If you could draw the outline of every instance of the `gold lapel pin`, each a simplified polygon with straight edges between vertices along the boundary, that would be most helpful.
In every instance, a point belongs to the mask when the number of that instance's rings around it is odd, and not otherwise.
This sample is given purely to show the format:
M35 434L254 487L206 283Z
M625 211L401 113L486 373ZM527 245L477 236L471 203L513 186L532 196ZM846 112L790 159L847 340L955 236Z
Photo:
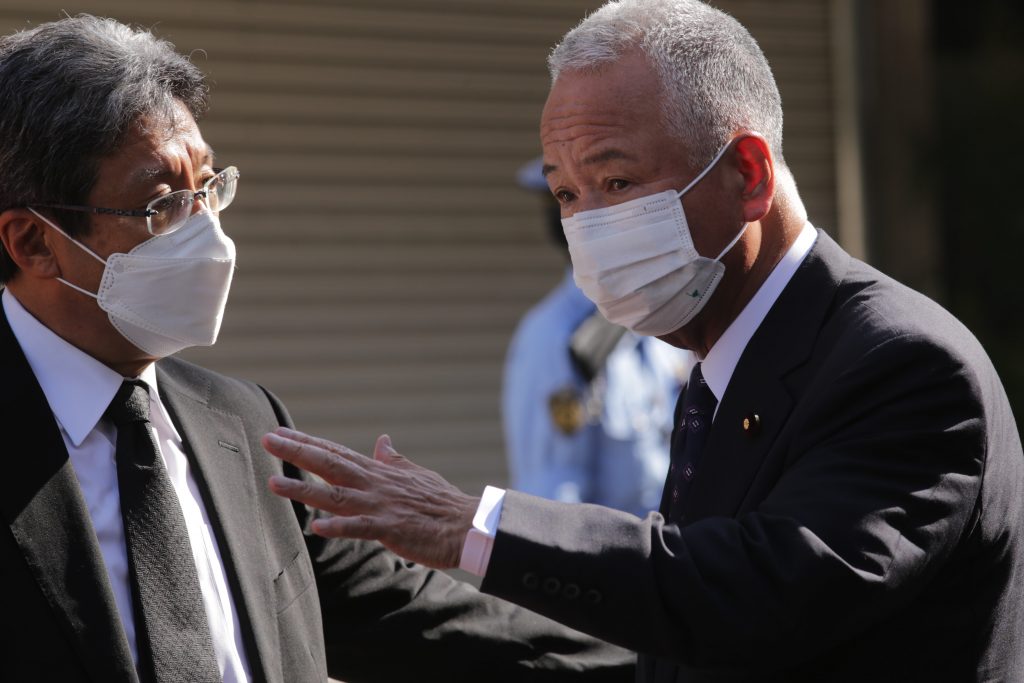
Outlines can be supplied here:
M761 432L762 421L760 416L755 413L751 413L742 419L742 427L744 432L749 436L756 436Z

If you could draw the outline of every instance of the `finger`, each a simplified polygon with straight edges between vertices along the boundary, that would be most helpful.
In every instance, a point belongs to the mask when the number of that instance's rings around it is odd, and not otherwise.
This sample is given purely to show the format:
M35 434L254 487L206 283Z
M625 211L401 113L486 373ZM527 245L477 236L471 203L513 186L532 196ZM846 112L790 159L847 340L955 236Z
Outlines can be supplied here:
M312 531L318 535L326 537L339 537L361 539L376 539L380 537L377 524L372 517L365 515L358 515L349 517L339 516L315 519L311 524Z
M301 443L312 445L352 461L371 460L368 457L348 447L326 439L310 435L303 432L285 427L278 427L272 432L287 439Z
M404 460L393 447L389 436L385 434L378 437L375 445L374 454L374 459L380 462L394 465L400 460Z
M264 448L272 455L293 464L302 469L316 474L332 483L362 486L366 481L365 473L360 465L371 461L362 456L363 461L352 461L312 443L292 440L274 432L264 435L262 442Z
M276 475L269 478L269 488L276 494L337 515L349 515L360 514L372 510L374 505L373 496L359 490L310 481L298 480L282 476Z

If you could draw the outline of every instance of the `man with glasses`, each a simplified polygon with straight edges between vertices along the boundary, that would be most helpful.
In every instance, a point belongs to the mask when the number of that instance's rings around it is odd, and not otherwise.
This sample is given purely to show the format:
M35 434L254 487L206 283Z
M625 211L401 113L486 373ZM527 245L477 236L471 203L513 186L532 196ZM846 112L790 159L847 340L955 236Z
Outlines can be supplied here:
M258 438L290 420L283 406L261 387L215 374L170 356L187 347L215 343L234 271L235 247L219 223L236 194L239 170L217 167L196 123L208 103L202 73L165 43L114 21L81 15L0 39L0 282L5 283L0 318L0 419L5 476L0 484L0 676L3 680L204 682L223 681L323 681L329 674L350 680L616 680L630 677L630 656L426 569L405 563L375 543L326 540L310 533L311 512L269 493L265 483L271 475L307 476L264 453Z

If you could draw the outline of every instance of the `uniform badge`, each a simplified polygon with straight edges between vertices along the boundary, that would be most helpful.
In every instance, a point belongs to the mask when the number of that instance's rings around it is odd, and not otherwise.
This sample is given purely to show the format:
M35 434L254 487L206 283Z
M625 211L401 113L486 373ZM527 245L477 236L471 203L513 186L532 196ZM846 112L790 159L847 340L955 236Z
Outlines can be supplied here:
M585 421L585 412L582 398L579 392L571 387L566 387L551 394L548 400L549 408L552 420L556 427L565 435L572 435L581 429Z

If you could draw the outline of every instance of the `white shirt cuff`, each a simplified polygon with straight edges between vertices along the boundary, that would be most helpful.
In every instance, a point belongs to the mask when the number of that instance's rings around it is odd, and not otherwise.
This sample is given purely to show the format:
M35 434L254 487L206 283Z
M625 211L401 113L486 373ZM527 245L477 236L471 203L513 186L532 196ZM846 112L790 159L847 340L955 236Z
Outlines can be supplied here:
M473 526L468 532L465 540L459 565L460 569L480 577L485 575L489 562L501 514L503 502L506 493L504 489L487 486L484 491L473 520Z

